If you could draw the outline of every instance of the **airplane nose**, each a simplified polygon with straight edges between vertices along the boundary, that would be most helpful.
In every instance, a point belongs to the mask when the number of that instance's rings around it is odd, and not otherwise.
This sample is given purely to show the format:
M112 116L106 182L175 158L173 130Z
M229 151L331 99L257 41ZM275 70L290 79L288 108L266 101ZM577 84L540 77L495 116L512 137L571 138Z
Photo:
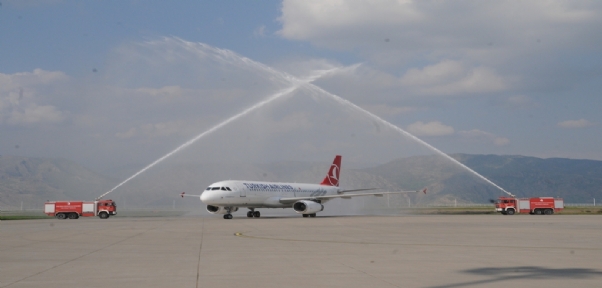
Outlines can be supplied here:
M213 201L215 197L214 193L211 191L205 191L201 194L200 199L201 201L206 204L212 204Z
M209 197L208 194L211 192L207 191L205 191L200 195L200 199L203 203L207 203L205 202L207 201Z

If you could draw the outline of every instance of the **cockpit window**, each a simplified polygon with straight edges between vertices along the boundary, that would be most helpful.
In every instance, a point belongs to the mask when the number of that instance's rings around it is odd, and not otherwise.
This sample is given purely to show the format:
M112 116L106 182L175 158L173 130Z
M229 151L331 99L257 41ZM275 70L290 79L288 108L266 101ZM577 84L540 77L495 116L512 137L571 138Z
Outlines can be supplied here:
M222 190L226 191L226 188L225 187L221 187L221 191Z
M227 191L232 191L229 187L225 187Z
M211 190L211 187L207 187L209 188L206 188L206 190Z
M211 190L218 190L221 188L219 187L212 187Z

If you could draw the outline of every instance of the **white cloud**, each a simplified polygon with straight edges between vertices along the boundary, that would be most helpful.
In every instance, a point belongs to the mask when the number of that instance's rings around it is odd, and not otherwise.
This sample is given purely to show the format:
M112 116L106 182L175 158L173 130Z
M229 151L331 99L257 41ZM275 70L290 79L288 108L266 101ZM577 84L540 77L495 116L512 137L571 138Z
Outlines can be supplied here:
M585 119L580 119L578 120L570 120L559 122L557 125L558 127L571 129L576 128L583 128L587 127L592 126L595 124Z
M123 139L127 139L135 137L147 137L151 138L168 137L175 135L181 134L185 134L190 127L186 123L179 121L173 121L169 122L153 123L144 124L136 127L132 127L128 131L115 133L115 137Z
M131 138L135 136L136 136L137 129L134 126L127 131L123 132L119 132L114 135L118 138L125 139Z
M421 94L434 95L451 95L495 92L504 90L506 87L502 78L495 73L491 68L481 67L470 68L458 61L444 60L439 63L419 69L410 69L401 79L401 83L405 86L414 89Z
M411 1L323 1L316 0L312 1L284 1L282 7L282 15L278 20L282 22L283 28L277 33L288 39L303 40L308 40L323 37L335 31L345 30L350 27L378 24L382 26L398 25L415 21L421 18L420 13L415 10Z
M62 72L58 71L47 71L40 69L36 69L32 72L24 72L12 74L6 74L0 73L0 123L7 123L13 125L26 125L39 124L58 123L64 120L66 115L58 106L45 103L54 100L51 98L58 98L55 91L57 85L64 83L70 78Z
M445 125L438 121L434 121L426 123L419 121L414 123L407 126L407 131L417 136L444 136L454 134L455 131L453 127Z
M32 104L27 107L21 111L15 110L12 111L7 121L9 123L14 125L27 124L40 124L57 123L62 121L65 117L56 107L48 105L44 106L39 106Z
M264 25L260 25L260 26L255 29L254 28L253 35L256 37L261 38L266 36L266 26Z
M599 20L601 4L592 1L582 2L566 0L521 2L505 0L486 3L479 1L419 1L409 0L399 1L393 0L361 1L315 0L298 1L284 0L282 6L282 13L279 20L282 24L282 29L276 33L287 39L310 41L318 45L336 49L352 50L356 48L386 50L392 46L410 51L429 49L441 51L452 48L461 48L477 50L484 48L489 44L507 46L528 39L532 39L553 33L555 41L561 41L577 36L571 29L558 29L558 24L590 25ZM563 45L575 45L575 43L566 43Z
M571 55L578 51L584 57L596 57L602 44L598 27L602 26L602 2L561 0L539 1L514 1L510 0L488 1L396 1L392 0L370 1L352 1L324 0L292 1L284 0L282 6L280 21L283 27L276 33L286 39L308 42L318 47L341 51L348 51L363 61L384 69L401 71L422 67L426 63L438 63L452 59L458 60L467 65L462 76L448 86L439 85L431 90L421 89L426 94L448 94L448 90L475 92L499 91L504 88L519 86L545 88L554 85L565 88L592 75L587 70L567 75L566 71L573 69L580 64L572 65Z
M180 87L178 86L173 85L171 86L166 86L159 88L152 88L144 87L135 89L136 93L147 94L153 96L168 97L172 97L179 96L183 95L186 91Z
M492 143L497 146L507 146L511 141L507 138L498 136L492 133L475 129L471 130L465 131L459 131L458 134L463 137L467 139L471 139L473 140L485 142Z

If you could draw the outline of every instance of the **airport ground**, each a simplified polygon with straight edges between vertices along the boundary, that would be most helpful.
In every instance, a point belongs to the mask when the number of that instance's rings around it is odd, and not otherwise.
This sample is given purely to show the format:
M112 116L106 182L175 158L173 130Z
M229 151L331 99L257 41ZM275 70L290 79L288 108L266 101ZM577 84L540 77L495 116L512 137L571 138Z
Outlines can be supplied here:
M602 217L591 215L554 215L550 216L528 215L432 215L360 216L302 218L298 215L265 217L268 213L260 218L247 218L239 212L232 221L220 217L189 214L160 217L115 217L105 220L89 217L76 220L58 220L52 219L0 221L0 287L308 287L601 287L602 280Z

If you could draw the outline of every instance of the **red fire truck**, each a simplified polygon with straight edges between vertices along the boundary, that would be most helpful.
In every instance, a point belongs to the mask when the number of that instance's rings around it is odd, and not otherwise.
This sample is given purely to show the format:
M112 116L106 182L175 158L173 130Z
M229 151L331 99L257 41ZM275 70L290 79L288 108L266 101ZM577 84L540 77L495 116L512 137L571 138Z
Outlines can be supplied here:
M113 215L117 215L115 202L109 199L110 200L84 201L54 201L46 202L44 208L44 213L49 216L53 216L59 219L77 219L81 216L82 217L97 216L102 219L106 219Z
M563 209L564 205L563 199L559 198L547 197L523 198L504 197L500 197L495 203L496 212L500 212L504 215L512 215L516 213L526 213L538 215L550 215Z

